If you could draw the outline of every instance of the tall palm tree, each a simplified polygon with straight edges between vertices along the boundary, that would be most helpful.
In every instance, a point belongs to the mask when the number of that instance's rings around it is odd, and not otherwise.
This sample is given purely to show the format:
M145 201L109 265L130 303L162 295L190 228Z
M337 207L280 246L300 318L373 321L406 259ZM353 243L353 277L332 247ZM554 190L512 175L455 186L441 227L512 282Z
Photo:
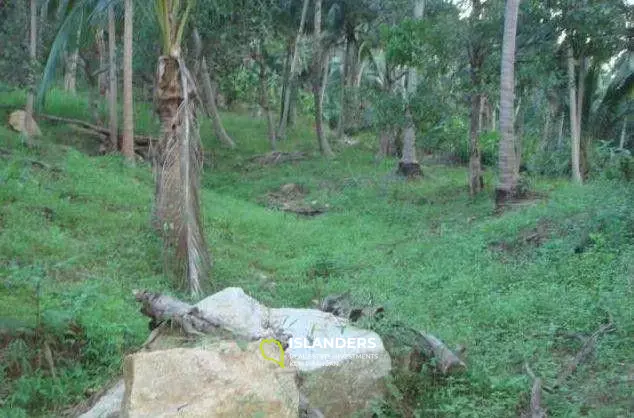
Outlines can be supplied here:
M157 108L162 127L162 135L155 153L155 225L162 231L167 249L166 258L175 258L177 264L185 272L187 288L193 296L199 296L202 291L201 283L210 270L211 261L202 227L199 194L200 178L202 167L202 149L195 112L198 96L194 81L181 56L181 45L184 31L195 0L153 0L154 12L161 35L162 55L158 58L156 98ZM44 100L44 94L52 81L55 68L69 37L87 14L87 21L94 21L95 17L119 0L78 0L72 3L53 43L39 91L40 102ZM124 30L124 66L131 64L132 24L132 0L125 0L127 26ZM125 77L124 84L131 81L131 71Z
M162 135L156 155L155 167L156 181L156 220L165 234L166 245L176 250L176 258L184 266L188 288L192 296L198 296L202 290L201 282L212 266L204 235L201 219L199 191L202 166L202 147L196 117L197 91L193 79L181 55L181 45L184 29L194 4L193 0L182 1L176 0L155 0L154 5L162 40L162 55L158 58L156 98L157 110L162 124Z
M514 90L515 84L514 69L516 46L516 36L518 13L520 0L507 0L505 18L501 68L500 105L500 126L502 137L499 152L499 168L500 182L496 189L496 203L499 205L513 196L516 192L519 175L518 168L519 166L515 149L514 124Z

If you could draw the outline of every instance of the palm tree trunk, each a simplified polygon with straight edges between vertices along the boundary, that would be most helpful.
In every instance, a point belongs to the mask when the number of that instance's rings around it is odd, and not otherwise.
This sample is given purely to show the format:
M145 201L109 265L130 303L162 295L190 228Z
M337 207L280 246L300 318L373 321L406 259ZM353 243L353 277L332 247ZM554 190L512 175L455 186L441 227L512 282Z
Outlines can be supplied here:
M470 195L474 196L480 192L484 186L481 164L481 154L479 144L479 137L480 133L478 130L480 95L473 93L471 100L471 112L469 146L469 185Z
M296 82L300 43L304 28L309 4L309 0L304 0L303 3L302 11L298 33L295 41L294 50L292 58L288 83L283 100L283 110L278 131L279 138L284 138L286 135L286 131L289 114L291 97L291 93Z
M278 126L282 125L281 124L281 119L284 112L284 99L286 96L287 89L289 89L289 83L291 67L291 63L293 55L293 44L294 38L288 38L286 49L282 79L282 85L281 98L279 112L280 118L278 122Z
M112 4L108 8L108 58L109 62L108 66L109 70L109 89L108 93L109 105L109 124L111 148L112 150L116 150L119 148L118 143L118 125L117 92L118 88L116 60L116 32L114 10Z
M625 116L623 123L620 137L619 148L621 150L625 149L626 142L627 126L628 119Z
M156 154L155 169L156 182L155 227L164 234L167 247L175 249L176 261L186 269L187 287L194 298L202 293L202 279L209 271L211 263L202 225L199 194L202 165L202 149L195 116L193 96L196 94L193 82L182 60L173 57L163 56L159 58L157 74L157 89L156 93L157 109L162 124L162 137Z
M124 17L124 38L123 73L123 122L124 126L123 130L122 151L127 160L134 161L134 119L133 96L133 85L132 78L133 74L132 65L133 43L133 0L125 0Z
M560 117L558 133L557 146L557 151L560 152L562 151L563 147L564 128L565 122L565 115L563 111L562 110Z
M36 0L30 0L30 37L29 52L31 63L30 79L31 84L30 89L27 95L26 108L25 129L25 134L28 138L29 133L33 130L32 124L34 113L34 95L33 91L35 84L35 79L34 68L37 58L37 7Z
M587 58L582 56L579 61L579 71L577 81L578 85L577 96L577 104L576 108L577 112L576 122L577 126L577 132L579 136L579 169L581 173L582 182L589 170L587 155L587 147L589 138L583 134L583 121L585 93L585 81L587 74L587 67L588 65Z
M273 116L270 108L268 96L268 82L266 62L263 55L263 51L261 46L263 42L261 40L256 53L258 63L260 67L259 77L260 85L260 105L267 119L269 141L271 146L272 151L276 151L276 134Z
M78 46L72 50L72 52L66 55L66 70L64 78L64 85L65 91L74 94L76 93L77 69L78 62L79 58L79 51ZM81 28L77 30L77 44L79 44L79 40L81 33Z
M323 72L321 91L320 96L321 94L321 99L322 105L323 105L325 98L329 79L330 67L330 52L328 52L326 58L324 61Z
M581 183L583 181L580 168L580 135L578 121L578 115L579 109L577 109L577 93L575 75L575 61L572 46L568 46L568 84L570 100L569 99L570 115L572 159L572 174L574 182Z
M105 41L104 36L104 29L98 29L95 35L95 41L99 60L98 75L98 88L100 96L105 96L108 89L107 84L107 75L105 71L107 67L107 58Z
M322 0L315 0L314 29L313 64L312 73L313 83L312 87L315 105L315 124L316 134L320 151L325 156L329 157L335 156L323 131L323 109L322 96L323 72L323 61L324 53L322 43L321 31L322 7Z
M517 151L515 142L514 121L514 100L515 94L514 90L515 84L514 69L516 46L516 35L519 4L520 0L507 0L505 17L504 34L502 52L500 98L500 122L502 139L500 143L499 156L499 169L500 181L496 190L496 205L500 206L516 195L519 175L519 164L517 160Z
M415 131L415 127L409 106L407 105L405 117L406 117L406 125L403 140L402 158L400 160L398 166L398 172L403 175L409 178L417 177L422 174L419 162L417 161L415 144L416 138Z
M340 75L341 80L340 91L340 98L339 96L340 104L339 115L337 127L337 137L340 141L342 139L344 134L345 118L345 104L346 81L348 76L349 66L348 58L349 50L349 44L347 38L344 40L345 44L342 50L341 62Z

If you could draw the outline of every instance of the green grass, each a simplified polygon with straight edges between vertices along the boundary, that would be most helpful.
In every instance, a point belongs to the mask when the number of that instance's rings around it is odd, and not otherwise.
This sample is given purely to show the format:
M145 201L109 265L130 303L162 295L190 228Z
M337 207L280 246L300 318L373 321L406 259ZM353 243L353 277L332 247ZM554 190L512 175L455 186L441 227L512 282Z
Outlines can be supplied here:
M228 113L224 118L227 130L238 143L238 151L226 150L214 139L207 121L201 131L207 150L203 197L206 231L214 255L213 290L236 285L270 306L308 306L314 298L350 289L356 301L384 305L390 318L437 335L451 345L464 344L467 348L468 375L440 383L418 378L409 382L415 408L422 417L509 417L526 407L530 382L523 369L525 361L550 385L581 347L578 342L557 337L557 330L592 334L611 314L617 330L600 338L595 355L585 362L558 391L543 396L551 416L624 417L634 409L631 399L632 383L626 381L634 372L634 213L631 209L634 193L632 184L596 181L580 188L562 180L535 179L535 187L549 198L497 216L491 202L493 175L487 171L487 193L473 201L467 196L465 168L424 164L424 179L407 183L393 174L396 161L374 159L374 138L366 137L356 147L338 147L336 159L326 160L316 155L310 121L290 132L289 139L280 142L280 149L306 151L306 161L262 168L248 159L267 150L265 121ZM149 166L128 167L117 157L89 157L59 143L75 145L88 140L62 126L43 125L44 144L36 150L23 149L19 137L0 125L0 148L11 149L11 157L0 157L0 298L0 338L0 355L7 361L0 382L0 415L21 407L29 416L61 413L62 409L85 398L86 389L94 390L119 371L121 356L139 346L149 331L130 293L137 288L176 293L169 279L162 274L161 244L150 228L153 183ZM327 213L310 219L266 208L262 199L285 183L297 183L310 190L306 200L330 207ZM36 358L42 344L26 344L32 355L19 356L19 341L36 341L20 330L38 325L51 336L58 377L51 378L46 365L20 365L21 358ZM85 117L82 98L71 100L59 93L46 112L72 117ZM149 107L142 107L147 122L138 122L145 132L153 132ZM545 225L538 244L526 239L538 225ZM20 103L20 97L1 97L4 104ZM80 328L68 342L69 323ZM10 374L19 368L26 370L19 378ZM4 338L10 330L21 338ZM383 416L397 416L383 407ZM43 161L47 167L32 164L32 160Z

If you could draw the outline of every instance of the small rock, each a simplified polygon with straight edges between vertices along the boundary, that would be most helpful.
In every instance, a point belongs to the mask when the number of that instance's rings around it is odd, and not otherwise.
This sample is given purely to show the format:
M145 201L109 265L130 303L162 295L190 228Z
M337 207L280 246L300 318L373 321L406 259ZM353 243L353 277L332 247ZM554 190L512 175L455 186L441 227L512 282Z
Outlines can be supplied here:
M30 128L28 134L30 136L40 136L41 132L37 124L31 115L27 114L24 110L19 110L12 112L9 118L9 125L16 131L21 133L26 131L26 120L28 119L30 122Z

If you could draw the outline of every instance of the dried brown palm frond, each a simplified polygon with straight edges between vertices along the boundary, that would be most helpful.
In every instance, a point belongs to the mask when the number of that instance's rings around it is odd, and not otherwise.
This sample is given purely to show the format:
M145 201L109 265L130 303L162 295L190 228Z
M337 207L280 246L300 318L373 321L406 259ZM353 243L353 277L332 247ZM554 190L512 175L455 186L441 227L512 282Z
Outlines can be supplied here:
M156 97L158 110L163 126L163 134L155 155L155 174L156 178L155 213L156 226L162 231L166 248L166 259L169 263L175 261L179 271L185 271L187 289L195 297L200 296L202 289L201 283L210 271L211 261L203 231L199 191L203 160L202 148L196 116L197 96L197 89L192 77L182 59L163 56L159 58L157 76L158 84Z

